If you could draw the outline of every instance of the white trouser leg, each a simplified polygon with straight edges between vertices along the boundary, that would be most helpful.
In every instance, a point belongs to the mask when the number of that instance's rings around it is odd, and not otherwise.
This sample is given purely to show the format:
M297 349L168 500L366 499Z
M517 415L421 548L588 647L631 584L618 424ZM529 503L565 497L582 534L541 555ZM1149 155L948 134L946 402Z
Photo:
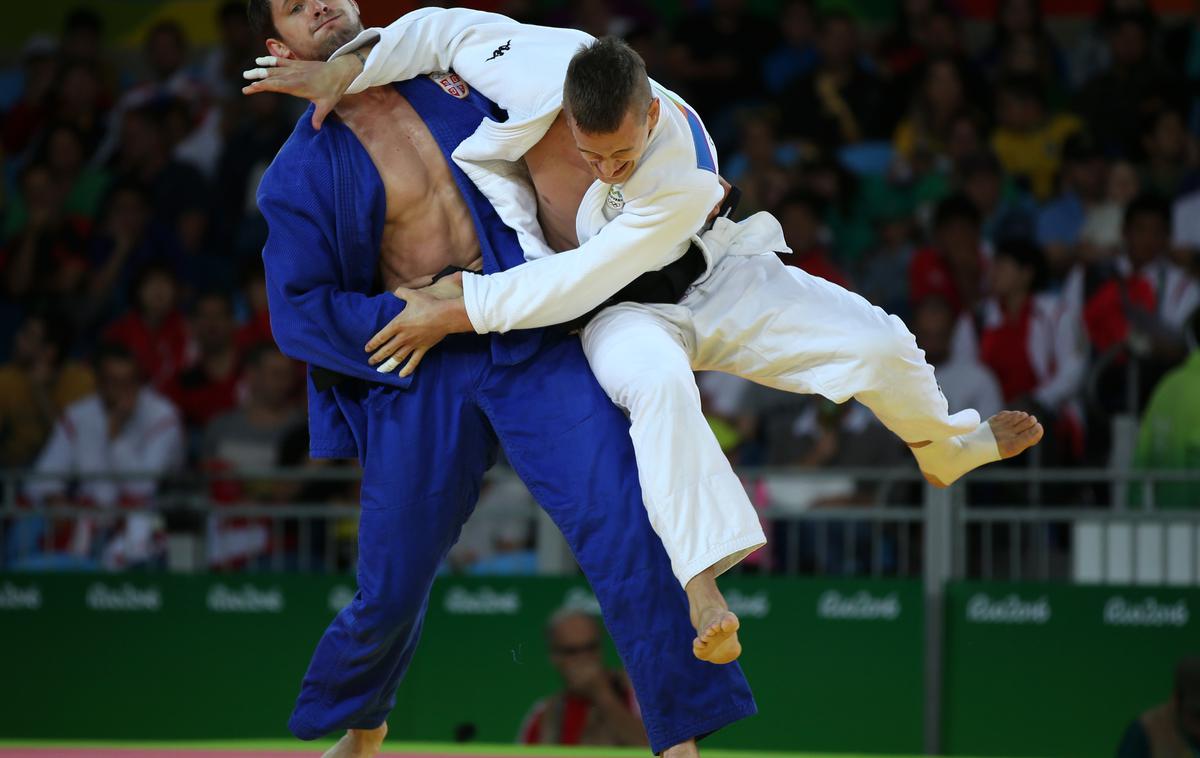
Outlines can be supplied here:
M843 288L784 264L774 255L726 256L711 275L680 303L692 311L696 342L694 368L730 372L769 386L795 392L820 394L838 403L853 397L871 409L884 425L908 443L945 440L976 430L981 423L977 412L969 409L952 415L923 354L902 321Z
M605 309L589 323L581 338L593 372L612 401L629 412L641 486L650 521L662 541L681 586L712 565L721 573L767 542L756 511L716 441L703 414L681 327L666 314L688 315L679 306L651 306L624 304Z

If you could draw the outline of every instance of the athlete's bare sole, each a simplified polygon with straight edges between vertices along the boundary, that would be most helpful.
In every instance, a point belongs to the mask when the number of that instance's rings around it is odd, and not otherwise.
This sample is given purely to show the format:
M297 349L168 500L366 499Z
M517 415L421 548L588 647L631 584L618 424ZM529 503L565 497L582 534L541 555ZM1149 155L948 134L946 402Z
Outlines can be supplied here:
M698 659L717 664L730 663L739 657L742 650L737 634L740 624L736 615L729 610L725 600L716 585L716 572L710 567L689 581L685 588L689 600L691 621L698 634L693 641L693 653Z
M323 758L373 758L378 755L387 732L387 726L385 722L378 728L369 730L351 729L336 744L323 754Z
M1040 442L1044 434L1044 429L1035 416L1022 411L1000 411L988 419L988 423L996 442L1001 459L1006 459L1014 457ZM928 482L939 488L949 486L927 472L922 472ZM926 443L918 443L911 447L919 447Z

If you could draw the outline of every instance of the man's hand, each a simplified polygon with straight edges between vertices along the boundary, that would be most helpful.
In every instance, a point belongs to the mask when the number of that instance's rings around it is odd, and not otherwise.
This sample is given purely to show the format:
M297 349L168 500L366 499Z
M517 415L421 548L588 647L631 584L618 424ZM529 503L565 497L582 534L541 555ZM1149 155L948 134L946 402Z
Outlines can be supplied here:
M244 94L250 95L262 92L274 92L286 94L312 101L316 107L312 119L313 128L319 130L326 116L333 110L353 81L363 69L363 63L355 53L341 56L330 62L296 60L271 56L256 58L256 64L260 67L243 72L244 78L253 82L242 89Z
M461 295L456 298L439 299L425 291L398 287L392 294L406 302L405 309L367 343L365 350L373 353L369 360L370 365L375 365L380 373L389 373L408 360L398 375L405 378L413 373L426 353L450 333L472 330Z

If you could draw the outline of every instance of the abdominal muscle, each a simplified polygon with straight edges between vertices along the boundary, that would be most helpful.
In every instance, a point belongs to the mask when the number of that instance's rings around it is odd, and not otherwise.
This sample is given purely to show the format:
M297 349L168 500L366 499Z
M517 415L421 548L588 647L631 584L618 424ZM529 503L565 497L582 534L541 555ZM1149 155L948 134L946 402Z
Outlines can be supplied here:
M359 95L343 98L337 113L359 139L371 158L384 184L386 199L385 223L382 234L379 269L383 286L389 290L399 287L419 288L430 284L434 276L448 266L481 270L480 247L472 216L456 185L444 155L422 120L403 97L391 87L378 87Z

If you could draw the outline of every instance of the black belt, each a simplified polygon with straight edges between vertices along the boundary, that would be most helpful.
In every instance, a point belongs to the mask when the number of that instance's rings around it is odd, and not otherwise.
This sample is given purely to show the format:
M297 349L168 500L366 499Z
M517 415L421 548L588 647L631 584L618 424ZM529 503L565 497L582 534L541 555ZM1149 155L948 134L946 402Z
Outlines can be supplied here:
M691 285L704 273L707 263L702 250L693 242L683 256L659 270L644 273L588 313L571 321L557 325L553 328L568 332L580 330L601 310L615 304L625 302L650 303L678 303ZM309 366L315 388L319 391L324 391L352 378L337 372L316 366ZM719 210L718 216L728 218L732 216L740 200L741 192L737 187L731 187ZM455 266L447 266L433 278L433 282L456 272L469 270Z
M693 242L684 255L661 269L644 273L588 313L569 322L559 324L555 328L569 332L580 330L602 309L622 302L649 303L678 303L689 288L706 270L707 263L702 250ZM737 187L731 187L719 210L718 216L728 218L733 214L740 200L741 192Z

